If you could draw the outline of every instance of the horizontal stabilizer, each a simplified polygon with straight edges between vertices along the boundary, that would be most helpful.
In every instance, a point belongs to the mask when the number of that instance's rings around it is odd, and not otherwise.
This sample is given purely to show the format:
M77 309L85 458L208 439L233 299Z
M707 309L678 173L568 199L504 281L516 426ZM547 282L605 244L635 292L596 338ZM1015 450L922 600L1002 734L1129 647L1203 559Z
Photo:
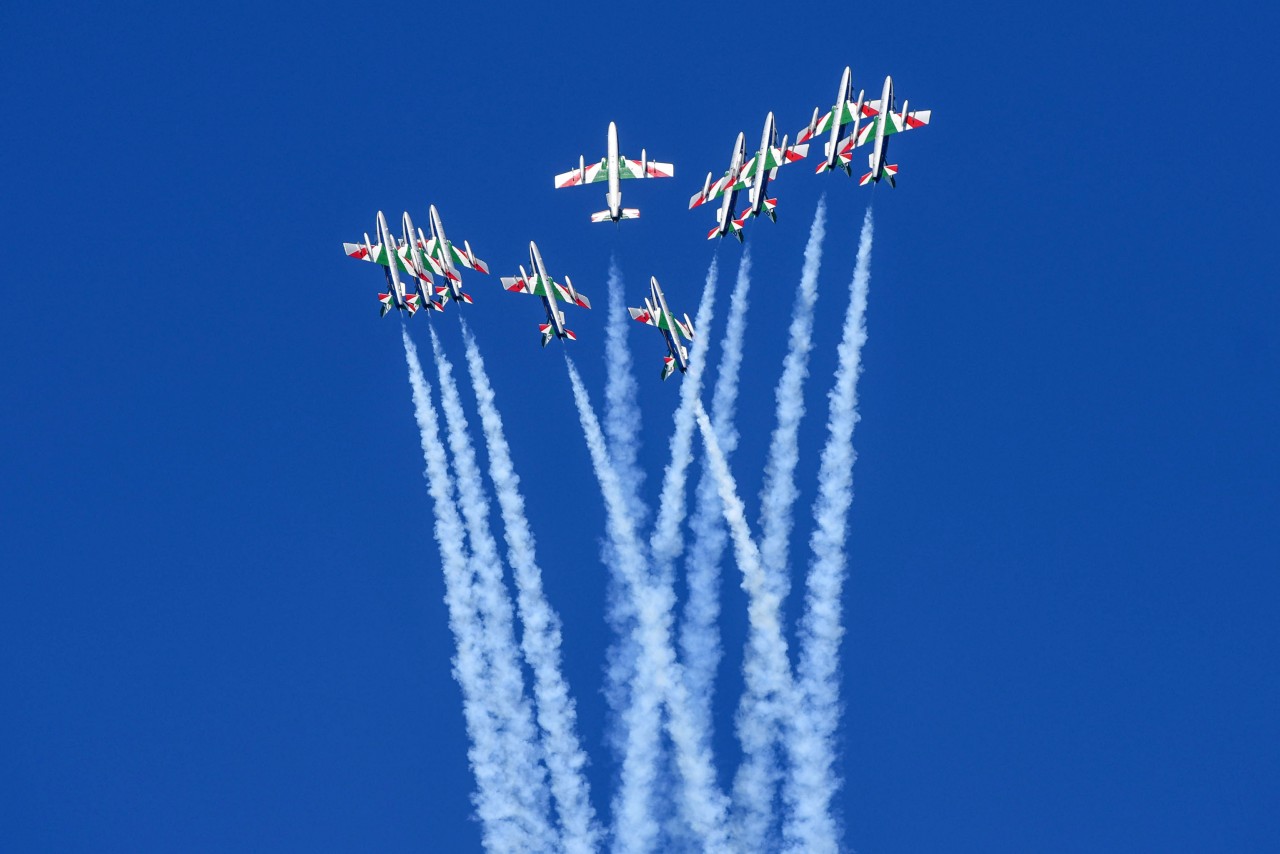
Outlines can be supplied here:
M871 182L873 177L874 172L868 172L862 176L859 182L859 186L864 186Z
M611 220L612 216L611 211L607 210L593 213L590 218L593 223L597 223Z
M621 211L621 219L637 219L640 217L640 213L639 209L631 208L623 208Z

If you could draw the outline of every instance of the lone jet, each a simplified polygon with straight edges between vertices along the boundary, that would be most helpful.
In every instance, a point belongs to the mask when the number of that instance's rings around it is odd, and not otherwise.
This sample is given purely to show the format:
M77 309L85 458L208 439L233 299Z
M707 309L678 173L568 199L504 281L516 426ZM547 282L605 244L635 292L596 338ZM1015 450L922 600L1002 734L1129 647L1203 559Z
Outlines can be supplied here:
M802 159L807 155L808 144L798 144L788 148L786 135L780 147L776 145L777 137L774 115L771 111L766 118L759 150L743 167L732 187L736 190L747 189L750 205L738 216L741 221L749 216L754 217L763 212L776 222L777 199L767 197L768 183L776 176L778 168L782 165Z
M436 288L436 292L441 298L441 308L447 299L472 304L472 298L461 290L461 277L458 269L459 265L485 274L489 273L488 265L474 255L468 242L464 240L461 252L446 237L436 206L430 204L429 211L431 238L427 240L420 229L416 233L416 245L430 260L433 266L446 280L446 286Z
M608 130L608 154L598 164L586 165L584 158L580 156L579 168L555 176L554 183L556 189L608 180L607 202L608 209L591 215L592 222L612 221L616 223L623 219L636 219L641 214L637 208L621 208L620 179L673 177L675 168L672 164L647 160L647 153L643 148L640 161L626 159L619 155L616 125L611 121Z
M694 325L686 313L683 324L669 309L662 291L655 277L651 277L651 296L646 298L644 308L628 308L633 319L660 329L665 339L669 353L663 360L664 364L661 376L664 381L678 368L683 373L687 371L689 362L687 349L680 343L680 335L691 342L694 337Z
M745 135L740 132L735 143L729 168L721 178L712 183L712 173L708 173L703 189L690 198L689 209L697 207L714 198L724 197L717 215L717 226L708 232L707 239L732 233L741 242L745 219L735 219L732 213L737 201L738 190L732 188L745 160Z
M846 173L851 175L851 157L863 115L865 91L860 91L856 103L852 99L851 69L847 66L842 75L834 107L819 118L819 108L815 108L812 119L807 127L799 133L797 143L805 143L818 134L829 133L829 140L824 144L825 160L819 163L815 171L820 174L840 166ZM844 136L845 128L851 125L852 129L848 137Z
M539 251L535 242L530 242L530 264L533 270L531 277L521 265L519 277L502 277L501 281L504 288L510 291L540 296L547 314L547 322L538 326L542 335L541 344L545 347L552 337L576 340L576 335L564 326L564 313L557 308L556 301L562 300L590 310L590 301L575 290L569 277L565 276L563 286L547 274Z
M863 105L863 114L873 119L858 134L855 145L860 145L874 137L874 146L868 157L870 171L860 178L860 186L886 178L891 186L896 186L897 164L886 164L889 136L929 124L932 110L908 111L909 102L904 100L903 111L894 112L894 94L891 76L886 76L881 99L870 101Z
M378 294L378 298L382 305L380 316L384 316L393 307L399 310L407 310L411 316L419 309L423 300L430 301L423 289L420 278L417 293L407 294L398 272L403 271L417 278L417 272L406 248L397 244L391 236L383 213L378 211L376 221L379 244L372 244L366 232L363 244L344 243L344 251L350 257L383 265L388 288L387 292Z

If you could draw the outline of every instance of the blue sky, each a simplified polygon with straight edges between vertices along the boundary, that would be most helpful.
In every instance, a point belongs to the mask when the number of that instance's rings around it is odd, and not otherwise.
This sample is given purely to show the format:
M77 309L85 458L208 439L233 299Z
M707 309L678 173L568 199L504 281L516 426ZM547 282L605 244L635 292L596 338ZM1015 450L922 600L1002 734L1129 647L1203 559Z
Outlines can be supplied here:
M1083 3L1053 14L1028 5L752 6L449 10L242 5L209 12L80 4L11 13L0 37L7 258L0 407L0 665L6 784L0 835L7 850L478 850L463 723L397 320L376 317L377 272L342 258L340 244L407 208L422 226L429 202L500 276L524 261L529 239L598 306L574 320L573 356L601 400L606 265L616 252L634 303L655 274L678 310L691 312L713 253L731 274L741 249L702 240L713 215L684 208L707 171L721 172L739 130L754 145L767 110L792 137L817 105L829 106L844 65L870 94L892 72L899 96L935 113L929 128L898 141L899 187L870 190L803 165L778 180L779 222L749 225L755 268L736 470L754 522L790 303L814 206L825 191L830 208L800 472L801 508L811 503L829 385L862 213L873 198L876 224L847 587L841 815L857 851L1258 850L1277 836L1277 452L1280 306L1269 248L1276 224L1267 91L1271 53L1250 36L1275 29L1272 10ZM492 277L468 276L471 320L487 357L539 543L549 597L565 621L565 668L577 698L597 809L606 809L618 769L605 744L602 510L559 354L536 347L537 302L502 293ZM603 153L607 121L618 121L622 148L676 163L675 180L627 183L623 197L644 216L617 229L587 222L604 204L601 188L552 191L551 175ZM633 329L650 498L656 493L678 388L658 381L659 337ZM728 566L716 743L722 781L738 761L730 724L738 693L745 601ZM452 310L409 325L422 347L433 322L458 361L462 344Z

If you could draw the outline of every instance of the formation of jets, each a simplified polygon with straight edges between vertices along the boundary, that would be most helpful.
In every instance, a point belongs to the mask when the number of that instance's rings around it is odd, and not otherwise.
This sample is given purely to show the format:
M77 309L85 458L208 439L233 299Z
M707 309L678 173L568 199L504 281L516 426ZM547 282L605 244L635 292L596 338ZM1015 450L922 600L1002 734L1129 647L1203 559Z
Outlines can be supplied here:
M805 159L811 142L825 136L823 159L817 164L816 173L840 169L852 177L854 149L869 143L868 170L858 181L863 186L885 179L895 187L899 166L887 162L890 136L929 124L931 110L910 110L907 100L897 111L892 78L886 75L880 99L866 100L863 89L854 100L851 68L844 68L834 105L823 114L819 106L791 146L785 134L779 144L774 114L767 114L758 149L748 158L744 133L738 133L727 170L716 181L709 171L702 189L690 198L689 209L720 198L715 227L707 233L707 239L732 235L742 242L746 221L763 213L776 222L777 198L769 197L769 187L781 167ZM414 226L408 211L403 214L401 237L393 237L381 210L375 218L376 244L365 232L363 243L344 243L347 256L382 265L387 289L378 295L382 316L393 308L414 315L420 308L443 311L448 302L473 304L472 297L462 290L461 267L488 275L488 264L476 257L466 240L460 249L447 239L438 210L429 206L430 238ZM621 179L674 177L674 164L649 160L643 147L639 160L625 158L619 151L617 127L608 123L606 156L590 165L580 155L578 167L554 176L555 189L607 181L606 209L590 215L593 223L637 218L640 210L622 207ZM577 340L558 305L559 301L590 309L590 301L575 289L568 275L560 283L548 274L536 243L529 242L529 272L521 265L519 276L500 278L505 290L541 297L547 320L539 325L543 347L554 338ZM662 379L689 367L688 351L681 340L693 341L694 327L686 313L681 320L671 312L656 278L652 278L643 308L629 308L632 318L662 331L669 354L663 359ZM748 205L735 216L740 193L746 190ZM445 282L435 286L435 275ZM413 279L412 293L406 279Z

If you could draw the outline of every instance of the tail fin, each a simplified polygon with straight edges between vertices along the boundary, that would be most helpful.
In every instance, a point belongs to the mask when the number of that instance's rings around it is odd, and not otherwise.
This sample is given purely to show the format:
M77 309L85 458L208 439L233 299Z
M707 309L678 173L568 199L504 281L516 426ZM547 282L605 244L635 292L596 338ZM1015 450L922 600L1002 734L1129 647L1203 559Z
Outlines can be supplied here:
M674 359L670 356L664 356L664 363L661 374L661 378L664 382L674 371Z
M771 221L776 222L776 214L777 198L765 199L764 204L764 212L770 217Z
M896 187L896 177L898 170L898 164L889 164L884 167L884 176L888 181L891 187Z

